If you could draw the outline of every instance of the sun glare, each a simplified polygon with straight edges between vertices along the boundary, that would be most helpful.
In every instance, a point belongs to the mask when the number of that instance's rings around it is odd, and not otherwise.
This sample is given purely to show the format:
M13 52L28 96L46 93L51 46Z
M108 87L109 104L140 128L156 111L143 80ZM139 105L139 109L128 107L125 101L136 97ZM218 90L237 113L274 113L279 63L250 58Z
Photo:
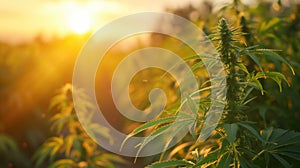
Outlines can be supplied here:
M60 3L60 8L62 11L63 17L64 15L61 25L63 25L62 29L68 33L72 33L83 34L89 32L91 32L98 28L99 26L104 24L105 20L107 20L108 17L112 16L112 11L116 12L120 12L124 10L117 2L113 2L101 0L87 1L70 1L65 1ZM59 13L58 9L56 12Z
M71 5L68 11L67 23L71 31L75 32L73 33L83 34L91 30L91 24L92 22L91 18L92 16L87 9L82 6L77 5L73 5L72 7Z
M69 18L68 19L68 24L70 27L70 29L76 33L81 34L85 33L89 31L91 27L91 20L90 16L86 13L82 11L77 11L76 13L70 14Z

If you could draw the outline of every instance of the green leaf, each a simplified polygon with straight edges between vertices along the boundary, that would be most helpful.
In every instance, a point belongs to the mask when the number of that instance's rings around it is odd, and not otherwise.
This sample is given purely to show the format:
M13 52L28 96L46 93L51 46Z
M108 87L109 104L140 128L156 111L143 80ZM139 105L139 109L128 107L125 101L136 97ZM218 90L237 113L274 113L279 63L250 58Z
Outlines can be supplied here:
M235 141L237 132L238 130L238 125L234 123L232 124L224 124L223 126L227 135L226 139L227 139L229 143L233 143Z
M289 163L284 159L280 156L276 154L272 154L273 157L277 159L275 160L277 160L286 168L290 168L291 167Z
M190 126L189 131L195 141L197 139L196 130L197 126L197 122L195 122Z
M212 58L208 59L206 59L205 62L206 69L214 69L216 65L218 66L220 62L220 60L214 58L210 59Z
M273 131L273 127L268 127L270 128L267 128L263 130L262 129L261 135L264 140L269 141Z
M170 117L168 118L162 118L148 122L140 126L133 131L132 134L135 135L147 129L153 127L151 126L156 126L167 123L172 122L177 118L175 117Z
M197 90L190 95L192 97L195 95L200 93L204 91L210 90L214 87L212 86L209 86L202 88L198 90ZM210 82L210 81L209 80L209 82Z
M179 144L175 146L174 147L170 153L169 152L167 159L165 160L170 160L173 156L174 158L174 155L180 151L184 150L185 148L192 145L193 144L195 143L192 141L188 141L190 142L184 142L186 143Z
M191 56L183 58L184 61L195 60L196 59L200 59L199 55L195 55Z
M34 157L32 157L35 162L35 167L41 167L42 163L44 162L46 158L49 154L51 152L52 148L44 148L42 147L44 146L40 147L41 148L37 150L33 156Z
M257 98L258 97L253 97L241 103L244 105L246 105L253 100Z
M268 32L273 29L281 23L281 19L277 17L272 18L271 20L262 22L261 26L259 28L259 34L263 34Z
M232 159L232 155L231 157L230 153L228 153L224 154L221 158L221 159L218 163L217 167L220 168L229 168L230 163L231 165Z
M193 99L192 100L190 96L187 96L187 102L188 106L192 112L194 117L196 118L198 114L198 110L197 106L198 106Z
M65 152L66 156L69 156L70 154L71 149L73 145L73 142L76 137L75 135L70 135L66 137L65 144Z
M168 138L166 142L165 143L165 147L164 145L163 151L167 151L168 148L173 139L177 136L175 135L178 135L181 130L182 132L182 129L187 127L190 126L191 122L190 124L190 121L186 121L182 122L179 122L176 124L177 128L175 127L176 128L169 133L167 138ZM160 158L162 159L164 156L165 152L162 153ZM194 138L196 139L196 135L193 136L195 136Z
M193 163L188 161L182 160L168 160L170 161L156 162L150 165L146 166L146 168L165 168L177 166L192 166L195 164Z
M272 156L277 160L285 167L290 167L288 163L282 156L288 157L296 160L300 160L300 133L298 132L280 129L275 129L271 127L263 130L262 131L261 136L264 140L265 138L265 143L263 143L263 151L261 151L265 153L265 158L266 165L268 165L270 155L271 156Z
M52 123L52 129L54 129L56 133L59 133L57 134L61 133L62 130L65 125L71 120L72 116L71 115L69 116L62 116L60 117Z
M247 74L249 74L249 72L246 66L242 63L237 63L238 67Z
M170 117L168 118L162 118L155 120L147 122L148 123L143 124L134 130L129 134L127 136L123 141L121 145L120 149L121 151L123 147L128 139L133 136L141 132L154 126L158 126L164 124L174 121L177 118L175 117Z
M52 162L59 149L61 148L64 142L64 139L59 137L54 137L50 139L51 141L52 139L53 143L49 142L52 144L52 149L50 153L50 161Z
M184 128L185 128L192 123L191 122L190 120L182 120L184 121L179 121L175 124L171 124L163 126L153 132L148 136L147 136L141 144L140 148L139 149L137 152L136 156L140 155L139 154L146 145L159 136L166 133L165 131L169 131L168 138L167 136L168 140L165 143L165 148L167 148L172 139L176 136L176 134ZM173 131L170 131L171 130Z
M82 143L83 139L80 137L76 138L75 138L73 142L73 145L74 149L81 153L83 153Z
M204 64L201 60L201 62L197 62L197 63L192 65L191 69L193 70L191 71L194 71L202 66Z
M255 50L258 51L264 54L265 55L270 57L276 60L278 60L286 64L290 69L293 75L295 75L294 69L293 68L289 62L281 56L278 54L269 50L265 49L259 49Z
M205 164L214 163L218 160L219 156L218 152L214 152L214 153L209 154L194 165L193 168L198 168L203 165Z
M259 110L259 114L262 118L265 123L266 121L266 117L267 107L261 106L257 109Z
M166 131L171 125L172 124L167 124L163 126L161 126L161 127L157 129L153 132L147 137L144 140L144 141L139 144L138 145L140 146L137 152L134 162L136 162L137 158L137 157L141 151L144 147L145 146L150 142L159 136L159 135L164 133L164 131Z
M269 78L273 80L278 84L280 91L281 92L282 92L282 88L281 81L284 80L288 85L288 82L284 75L282 73L278 72L258 72L255 76L256 79L263 78Z
M238 122L237 124L245 128L249 131L250 131L251 134L262 142L266 141L265 140L261 138L261 137L257 131L251 126L249 124Z
M9 152L18 152L19 150L17 144L13 138L7 135L0 135L0 154L3 150L4 153Z
M46 140L42 146L37 150L33 157L34 160L36 160L36 167L40 167L38 166L41 165L48 156L50 157L50 162L52 162L53 161L55 156L57 152L61 147L63 144L63 139L60 137L50 137L50 138Z
M238 158L241 168L249 168L249 167L248 164L249 166L248 160L239 155L238 154Z
M256 55L250 52L245 52L245 54L249 56L259 67L262 72L263 72L263 68L262 68L258 58Z
M260 90L262 95L264 95L264 92L263 87L259 80L255 79L253 79L247 83L249 84L259 90Z
M246 93L243 97L241 101L243 104L246 100L246 99L250 94L253 90L255 88L251 88L249 89L248 89Z

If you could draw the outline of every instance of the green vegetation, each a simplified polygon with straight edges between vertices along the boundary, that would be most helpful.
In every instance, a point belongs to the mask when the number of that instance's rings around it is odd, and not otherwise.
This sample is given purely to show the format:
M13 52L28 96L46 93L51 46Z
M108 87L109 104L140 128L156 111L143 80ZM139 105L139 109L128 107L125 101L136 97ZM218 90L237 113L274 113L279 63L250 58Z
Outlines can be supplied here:
M49 167L57 168L62 167L116 167L113 165L117 163L124 164L127 162L119 156L104 152L97 143L88 136L80 124L74 111L72 95L72 85L66 85L61 91L61 93L54 97L50 106L53 112L49 117L51 122L51 130L55 132L55 136L48 138L35 153L33 157L36 167L42 167L43 164L47 159ZM99 125L91 122L88 127L93 130L102 137L110 139L111 138L107 129L102 127ZM82 101L83 99L81 110L87 110L83 113L89 113L90 121L93 117L93 106L88 102L84 102L86 96L84 92L82 92Z
M227 97L218 103L225 105L222 117L218 125L205 141L201 141L200 133L212 102L210 96L212 83L202 61L187 47L175 39L153 34L151 44L137 43L125 49L122 42L113 46L100 66L96 81L99 105L110 123L116 128L129 135L123 145L133 136L150 135L157 137L167 128L174 127L177 131L190 125L191 121L195 121L186 136L175 146L156 156L143 158L129 158L116 155L104 150L88 136L78 121L73 105L71 85L72 71L77 54L88 36L72 36L47 42L37 38L31 43L16 45L1 43L0 48L0 167L140 167L158 168L167 167L221 167L243 167L297 167L300 163L300 106L299 102L300 98L300 5L292 2L287 6L278 1L272 2L259 1L256 5L246 5L237 0L232 3L213 11L214 6L207 1L200 6L188 6L167 10L192 21L208 35L218 52L218 56L210 60L209 65L212 69L217 61L222 61L226 74ZM200 98L189 95L183 98L179 96L177 83L169 74L157 69L147 69L137 74L131 82L130 95L133 103L140 109L146 109L149 105L148 94L154 86L162 88L166 93L168 100L166 108L155 120L144 123L135 123L126 119L120 115L113 105L109 86L114 69L120 60L134 50L150 46L158 46L168 49L181 56L190 66L199 81ZM194 114L185 116L184 120L176 125L171 125L176 119L182 98ZM109 131L101 125L91 123L90 127L103 138L112 139ZM85 93L82 89L82 109L93 116L95 109L85 98ZM154 139L147 138L137 148L141 150ZM176 136L168 136L170 142ZM62 87L57 94L53 92ZM166 149L169 143L165 143Z
M252 93L255 89L259 91L263 94L266 92L260 79L271 79L276 82L281 90L282 81L288 82L283 74L275 71L265 71L259 62L259 57L264 57L271 56L277 60L287 63L284 59L270 49L258 49L256 45L242 48L238 36L244 34L235 29L230 28L225 19L220 19L216 33L212 35L212 39L218 44L217 49L225 68L227 79L227 93L223 117L214 133L208 140L203 142L198 139L200 135L199 131L193 131L190 136L194 137L181 143L188 145L181 145L166 153L172 154L172 156L167 156L167 162L161 156L161 160L152 164L148 167L154 168L178 166L193 167L218 167L222 168L229 167L276 167L281 164L284 168L292 165L285 159L290 159L299 160L300 156L299 150L300 140L300 133L271 127L261 128L259 133L257 130L257 124L249 119L249 115L256 110L247 105L256 98ZM245 57L250 59L255 63L259 70L258 72L255 71L249 72L243 61ZM183 155L173 155L177 151L183 150L186 151ZM158 121L155 126L157 127L154 131L161 129ZM295 72L288 63L287 65L293 74ZM201 110L201 102L192 104L195 106L199 104ZM184 160L168 160L180 158ZM199 113L205 113L205 111L199 111ZM195 125L201 126L201 122ZM192 156L191 160L189 155Z

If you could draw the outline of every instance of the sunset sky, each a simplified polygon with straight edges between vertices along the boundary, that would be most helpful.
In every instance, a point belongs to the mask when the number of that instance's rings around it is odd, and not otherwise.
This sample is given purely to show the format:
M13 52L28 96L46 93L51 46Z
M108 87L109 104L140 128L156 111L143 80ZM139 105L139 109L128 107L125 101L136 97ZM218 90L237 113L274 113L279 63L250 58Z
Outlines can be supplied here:
M189 2L196 3L200 0L162 0L154 2L153 0L121 0L123 1L115 0L0 0L0 40L15 40L31 38L37 35L42 35L47 37L56 36L63 36L70 33L83 33L87 31L93 31L115 18L126 15L142 11L162 11L167 7L173 7L180 6Z
M94 31L110 21L118 17L142 11L162 11L167 7L177 7L189 3L196 4L203 0L122 0L0 0L0 41L27 39L40 35L44 37L60 36L64 36L71 33L78 33L76 34L84 33L88 31ZM222 2L223 3L229 2L232 0L213 0L214 3ZM245 1L252 1L250 0L242 0Z

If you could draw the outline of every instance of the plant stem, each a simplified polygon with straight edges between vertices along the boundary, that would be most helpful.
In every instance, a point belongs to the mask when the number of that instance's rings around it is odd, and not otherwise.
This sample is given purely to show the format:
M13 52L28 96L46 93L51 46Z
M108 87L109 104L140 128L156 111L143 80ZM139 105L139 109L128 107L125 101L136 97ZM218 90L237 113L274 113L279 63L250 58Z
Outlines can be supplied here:
M236 55L235 52L235 47L233 44L234 41L233 36L234 36L233 32L229 27L225 19L221 19L219 22L218 29L218 36L217 40L221 41L220 42L218 47L217 48L218 52L221 54L221 58L225 66L225 68L227 75L227 95L226 99L227 103L225 109L226 113L226 116L225 121L226 119L228 123L231 123L236 122L239 117L237 106L241 98L241 89L239 83L238 85L239 79L236 69L237 61Z

